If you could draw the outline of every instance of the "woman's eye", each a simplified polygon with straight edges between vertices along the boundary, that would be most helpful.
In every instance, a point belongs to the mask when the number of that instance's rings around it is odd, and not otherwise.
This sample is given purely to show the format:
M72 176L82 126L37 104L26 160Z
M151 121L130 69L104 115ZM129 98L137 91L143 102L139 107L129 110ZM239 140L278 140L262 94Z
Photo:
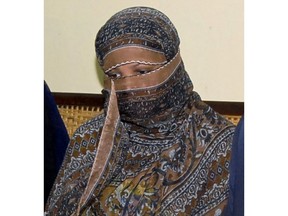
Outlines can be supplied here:
M117 73L107 73L107 75L109 78L116 79L121 77L121 74Z
M138 70L138 73L143 74L148 73L150 71L148 70Z

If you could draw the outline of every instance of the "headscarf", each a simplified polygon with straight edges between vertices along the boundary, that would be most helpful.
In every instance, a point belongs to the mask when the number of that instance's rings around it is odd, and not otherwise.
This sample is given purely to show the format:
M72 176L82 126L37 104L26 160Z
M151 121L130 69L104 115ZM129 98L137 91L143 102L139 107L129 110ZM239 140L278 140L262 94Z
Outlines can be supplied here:
M228 193L229 167L231 146L234 130L234 126L202 101L200 97L193 89L192 83L186 71L180 55L179 46L180 42L176 29L166 15L155 9L144 7L132 7L121 11L112 16L100 30L97 35L95 43L97 56L99 63L103 68L106 56L110 53L134 47L164 54L167 61L156 70L135 76L112 79L106 76L103 93L105 97L104 113L87 122L76 131L68 148L65 160L59 173L46 208L48 215L96 215L203 215L207 214L220 215L226 204ZM122 61L103 70L107 72L112 69L131 62L143 63L142 59L125 59L125 54ZM123 79L128 85L123 85Z
M115 49L118 48L135 45L150 49L164 53L168 61L172 59L176 54L178 50L180 42L176 28L174 26L167 16L161 12L152 8L144 7L131 7L123 10L113 15L99 31L96 37L95 46L97 57L100 65L103 65L103 60L105 56Z

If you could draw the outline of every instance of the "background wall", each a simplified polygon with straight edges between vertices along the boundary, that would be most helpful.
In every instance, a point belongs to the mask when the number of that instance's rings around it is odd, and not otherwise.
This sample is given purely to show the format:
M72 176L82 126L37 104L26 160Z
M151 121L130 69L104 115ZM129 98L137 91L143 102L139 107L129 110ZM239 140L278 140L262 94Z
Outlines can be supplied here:
M171 20L177 28L181 41L180 47L185 66L194 84L194 88L204 100L221 101L244 101L244 69L243 21L243 0L219 0L215 1L209 0L179 0L175 1L159 0L123 0L119 1L75 0L44 0L45 9L44 14L45 23L44 54L44 77L52 92L93 93L102 93L101 70L97 65L94 47L95 36L102 25L116 12L127 7L140 5L153 7L165 13Z

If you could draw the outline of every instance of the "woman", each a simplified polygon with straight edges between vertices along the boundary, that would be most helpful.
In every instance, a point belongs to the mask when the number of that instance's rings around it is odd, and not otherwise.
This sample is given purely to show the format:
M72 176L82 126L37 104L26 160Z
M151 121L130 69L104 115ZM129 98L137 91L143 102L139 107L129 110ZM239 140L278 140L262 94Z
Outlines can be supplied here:
M193 89L193 85L184 67L179 50L179 38L175 28L167 16L155 9L144 7L134 7L120 11L110 18L97 34L95 45L98 60L105 73L105 81L103 93L105 97L104 113L87 122L76 130L67 150L65 158L51 192L46 208L47 215L206 215L221 215L227 202L228 193L229 167L231 145L235 127L203 102L200 97Z

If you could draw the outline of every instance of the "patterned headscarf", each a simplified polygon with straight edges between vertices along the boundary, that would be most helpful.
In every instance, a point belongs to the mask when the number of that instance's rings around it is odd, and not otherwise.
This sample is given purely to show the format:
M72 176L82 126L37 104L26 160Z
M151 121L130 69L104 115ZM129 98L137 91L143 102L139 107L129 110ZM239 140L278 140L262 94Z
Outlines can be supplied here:
M132 7L121 11L112 16L100 30L97 35L95 43L96 52L100 65L103 65L103 60L108 53L117 48L125 46L132 46L136 45L140 46L164 53L168 61L174 57L178 51L180 42L177 31L172 23L166 15L159 11L152 8L144 7Z
M167 62L158 69L149 73L124 78L134 85L131 89L122 85L122 79L111 79L106 77L105 87L103 91L105 98L105 112L82 125L75 133L68 148L65 160L56 180L46 207L47 215L171 215L220 215L225 207L228 195L229 166L231 146L234 129L233 125L201 100L200 96L193 90L193 86L180 57L179 46L180 41L176 29L168 18L164 14L157 10L145 7L134 7L123 10L111 17L98 33L96 39L96 47L97 57L101 66L108 54L117 50L131 46L162 53L166 56ZM120 66L130 61L119 62L115 67Z

